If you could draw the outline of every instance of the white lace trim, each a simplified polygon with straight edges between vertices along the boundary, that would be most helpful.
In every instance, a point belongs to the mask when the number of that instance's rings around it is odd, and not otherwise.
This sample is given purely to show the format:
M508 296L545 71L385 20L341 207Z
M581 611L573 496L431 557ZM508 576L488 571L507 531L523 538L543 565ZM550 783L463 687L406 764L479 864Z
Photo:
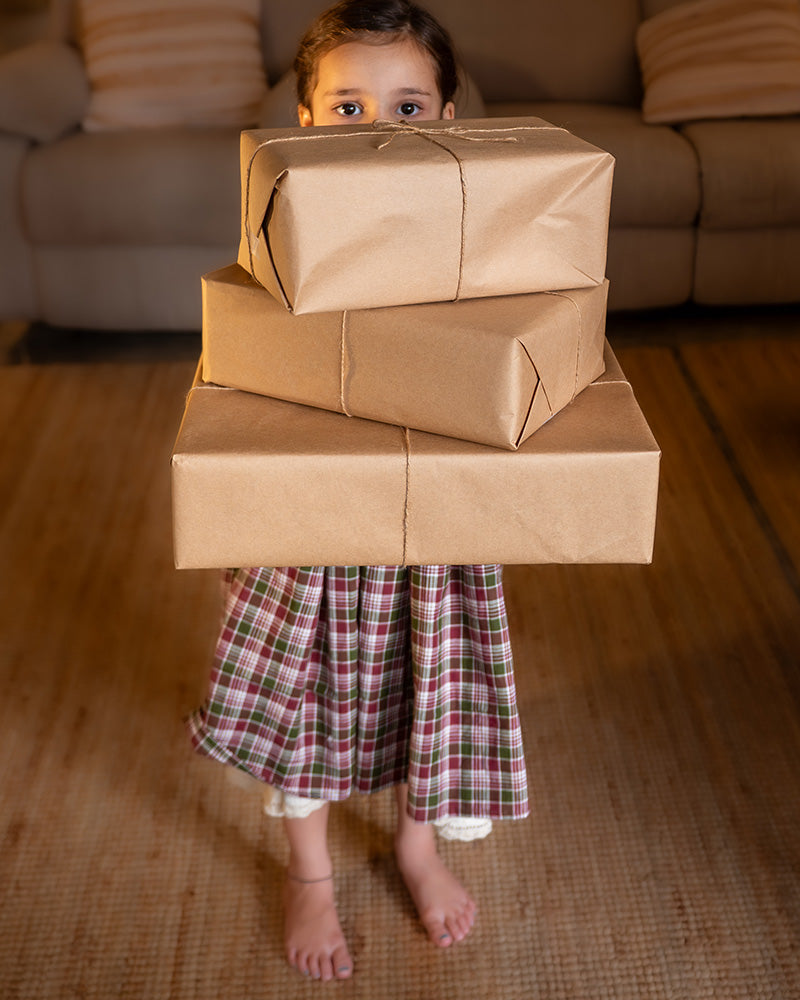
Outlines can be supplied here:
M277 818L305 818L325 805L325 800L305 798L284 792L272 786L265 785L262 794L263 808L266 815ZM442 820L434 821L433 825L438 835L447 840L467 842L485 838L492 832L492 821L487 819L475 819L468 817L448 817Z
M467 842L485 838L492 832L492 821L488 819L475 819L468 817L448 817L442 820L438 820L433 823L439 836L447 840Z
M304 798L280 790L266 784L263 791L263 808L266 815L277 818L305 818L325 805L325 800Z

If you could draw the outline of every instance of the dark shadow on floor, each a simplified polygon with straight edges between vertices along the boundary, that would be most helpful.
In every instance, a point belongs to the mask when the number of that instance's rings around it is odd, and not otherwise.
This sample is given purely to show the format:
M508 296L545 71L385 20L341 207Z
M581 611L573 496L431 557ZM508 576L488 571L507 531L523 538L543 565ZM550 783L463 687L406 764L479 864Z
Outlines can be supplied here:
M1 363L12 365L31 364L140 363L187 361L198 359L201 348L201 335L199 331L106 331L58 328L39 322L29 325L11 344L7 345Z

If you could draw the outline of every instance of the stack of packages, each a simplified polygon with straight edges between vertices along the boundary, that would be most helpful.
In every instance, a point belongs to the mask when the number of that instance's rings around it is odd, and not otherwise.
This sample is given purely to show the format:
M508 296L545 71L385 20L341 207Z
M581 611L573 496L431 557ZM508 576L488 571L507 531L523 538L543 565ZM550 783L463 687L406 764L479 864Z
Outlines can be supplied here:
M203 278L203 358L172 456L175 565L185 568L279 565L649 562L652 554L660 452L605 338L607 228L613 166L612 156L537 118L404 123L245 132L242 136L242 239L238 262Z

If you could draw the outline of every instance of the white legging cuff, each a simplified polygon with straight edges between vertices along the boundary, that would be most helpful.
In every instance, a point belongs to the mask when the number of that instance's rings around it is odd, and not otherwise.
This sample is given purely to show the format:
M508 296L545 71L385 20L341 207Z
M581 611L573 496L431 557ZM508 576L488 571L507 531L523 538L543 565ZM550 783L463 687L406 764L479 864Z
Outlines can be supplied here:
M268 816L279 818L305 818L325 805L325 800L305 798L284 792L272 786L266 785L263 791L263 809ZM468 817L448 817L432 822L438 835L447 840L467 842L487 837L492 831L492 821L488 819L475 819Z
M445 839L466 842L485 838L492 832L492 821L488 819L475 819L468 817L448 817L441 820L436 820L433 824L439 836Z
M270 817L295 819L304 818L321 808L326 804L325 800L305 798L284 792L272 786L266 785L263 792L263 804L264 812Z

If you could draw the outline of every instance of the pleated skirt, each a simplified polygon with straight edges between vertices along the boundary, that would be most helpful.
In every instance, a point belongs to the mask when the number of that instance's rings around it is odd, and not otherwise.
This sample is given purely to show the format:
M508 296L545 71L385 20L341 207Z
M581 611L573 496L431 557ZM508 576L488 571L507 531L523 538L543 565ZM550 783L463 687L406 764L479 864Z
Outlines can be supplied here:
M225 572L223 623L215 652L207 700L187 721L192 743L199 752L243 770L286 793L312 799L342 800L354 793L372 793L400 783L409 783L409 812L416 821L429 822L455 816L493 819L520 818L528 814L527 784L500 565L415 567L371 566L248 568Z

